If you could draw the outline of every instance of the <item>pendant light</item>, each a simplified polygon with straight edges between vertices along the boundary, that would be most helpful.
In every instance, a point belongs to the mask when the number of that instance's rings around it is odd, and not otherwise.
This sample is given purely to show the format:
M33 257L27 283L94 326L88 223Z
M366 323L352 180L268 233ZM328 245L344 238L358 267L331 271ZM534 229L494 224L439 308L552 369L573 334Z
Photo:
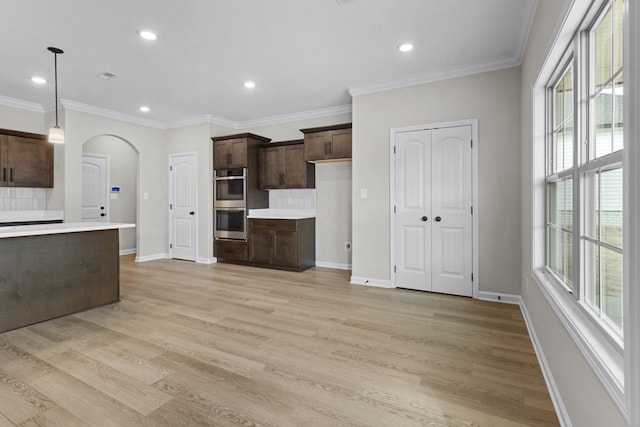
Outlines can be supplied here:
M64 134L63 130L59 127L58 120L58 96L57 73L57 55L64 53L61 49L54 47L48 47L47 49L54 54L55 85L55 126L49 129L49 142L63 144L64 142Z

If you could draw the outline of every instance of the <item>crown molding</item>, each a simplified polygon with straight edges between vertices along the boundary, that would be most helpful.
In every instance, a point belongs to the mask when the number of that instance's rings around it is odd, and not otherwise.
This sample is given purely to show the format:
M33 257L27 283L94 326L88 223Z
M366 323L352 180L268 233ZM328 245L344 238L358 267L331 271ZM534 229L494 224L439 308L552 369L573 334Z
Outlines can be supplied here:
M211 123L211 115L205 115L201 115L183 119L168 122L164 124L164 129L173 129L183 127L196 125L201 124L207 124Z
M79 112L97 116L164 130L206 123L219 125L234 130L285 123L295 121L332 116L342 114L348 114L352 112L352 105L346 105L289 114L268 117L259 119L237 122L213 115L207 114L195 116L175 121L163 122L147 119L66 99L60 99L59 104L61 109ZM0 95L0 105L42 113L55 111L55 102L48 103L43 105Z
M15 108L36 112L41 113L45 112L41 104L25 101L18 99L4 96L0 95L0 105Z
M332 116L342 114L348 114L352 112L352 106L350 104L339 106L313 110L303 112L274 116L258 119L240 122L237 123L237 129L244 129L278 124L296 121Z
M520 65L524 57L525 52L529 36L533 23L535 17L535 13L539 3L539 1L537 0L530 4L529 9L525 12L529 18L529 22L524 25L520 28L520 33L518 39L519 44L520 48L518 55L518 64Z
M238 123L221 117L208 114L200 115L178 120L165 123L164 125L164 129L171 129L195 125L206 123L209 124L214 124L237 130L235 129L239 129Z
M282 115L274 116L258 119L239 122L232 121L215 115L201 115L176 121L168 122L164 125L164 129L170 129L206 123L214 124L226 127L235 130L239 130L272 125L290 122L332 116L342 114L348 114L352 112L352 105L343 105L340 106Z
M352 97L371 94L385 91L441 81L493 71L519 66L520 64L519 58L508 58L500 60L473 64L463 67L452 69L444 69L405 76L405 77L383 80L377 82L352 85L347 88L348 92Z
M70 100L62 99L60 102L65 110L81 112L97 116L121 121L153 128L164 129L164 126L162 122L140 118L136 116L85 104Z

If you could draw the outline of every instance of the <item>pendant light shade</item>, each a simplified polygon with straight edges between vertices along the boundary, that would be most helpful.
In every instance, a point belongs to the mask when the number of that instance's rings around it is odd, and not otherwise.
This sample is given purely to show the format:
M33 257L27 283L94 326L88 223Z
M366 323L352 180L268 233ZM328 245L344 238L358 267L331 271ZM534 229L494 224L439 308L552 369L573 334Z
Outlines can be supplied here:
M49 129L49 142L63 144L64 142L64 134L63 130L59 127L58 120L58 99L57 64L57 55L64 53L61 49L54 47L48 47L47 49L54 54L55 95L55 126Z

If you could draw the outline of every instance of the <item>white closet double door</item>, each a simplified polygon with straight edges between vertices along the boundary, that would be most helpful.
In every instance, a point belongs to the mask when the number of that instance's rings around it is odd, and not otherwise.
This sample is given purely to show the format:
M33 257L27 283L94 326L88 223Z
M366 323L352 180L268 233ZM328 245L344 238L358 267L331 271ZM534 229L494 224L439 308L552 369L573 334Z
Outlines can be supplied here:
M472 196L471 126L454 127L401 132L395 134L395 265L395 285L399 287L450 294L472 296L473 241Z

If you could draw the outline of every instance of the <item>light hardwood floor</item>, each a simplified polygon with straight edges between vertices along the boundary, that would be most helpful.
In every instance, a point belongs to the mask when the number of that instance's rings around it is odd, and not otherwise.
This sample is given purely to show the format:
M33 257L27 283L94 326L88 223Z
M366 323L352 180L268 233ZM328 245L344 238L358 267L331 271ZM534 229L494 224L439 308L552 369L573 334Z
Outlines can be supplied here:
M223 264L207 266L172 259L135 264L131 255L121 259L121 302L5 333L0 334L0 426L131 426L146 425L337 426L550 426L559 425L518 306L405 290L393 290L349 285L350 272L318 268L295 273Z

